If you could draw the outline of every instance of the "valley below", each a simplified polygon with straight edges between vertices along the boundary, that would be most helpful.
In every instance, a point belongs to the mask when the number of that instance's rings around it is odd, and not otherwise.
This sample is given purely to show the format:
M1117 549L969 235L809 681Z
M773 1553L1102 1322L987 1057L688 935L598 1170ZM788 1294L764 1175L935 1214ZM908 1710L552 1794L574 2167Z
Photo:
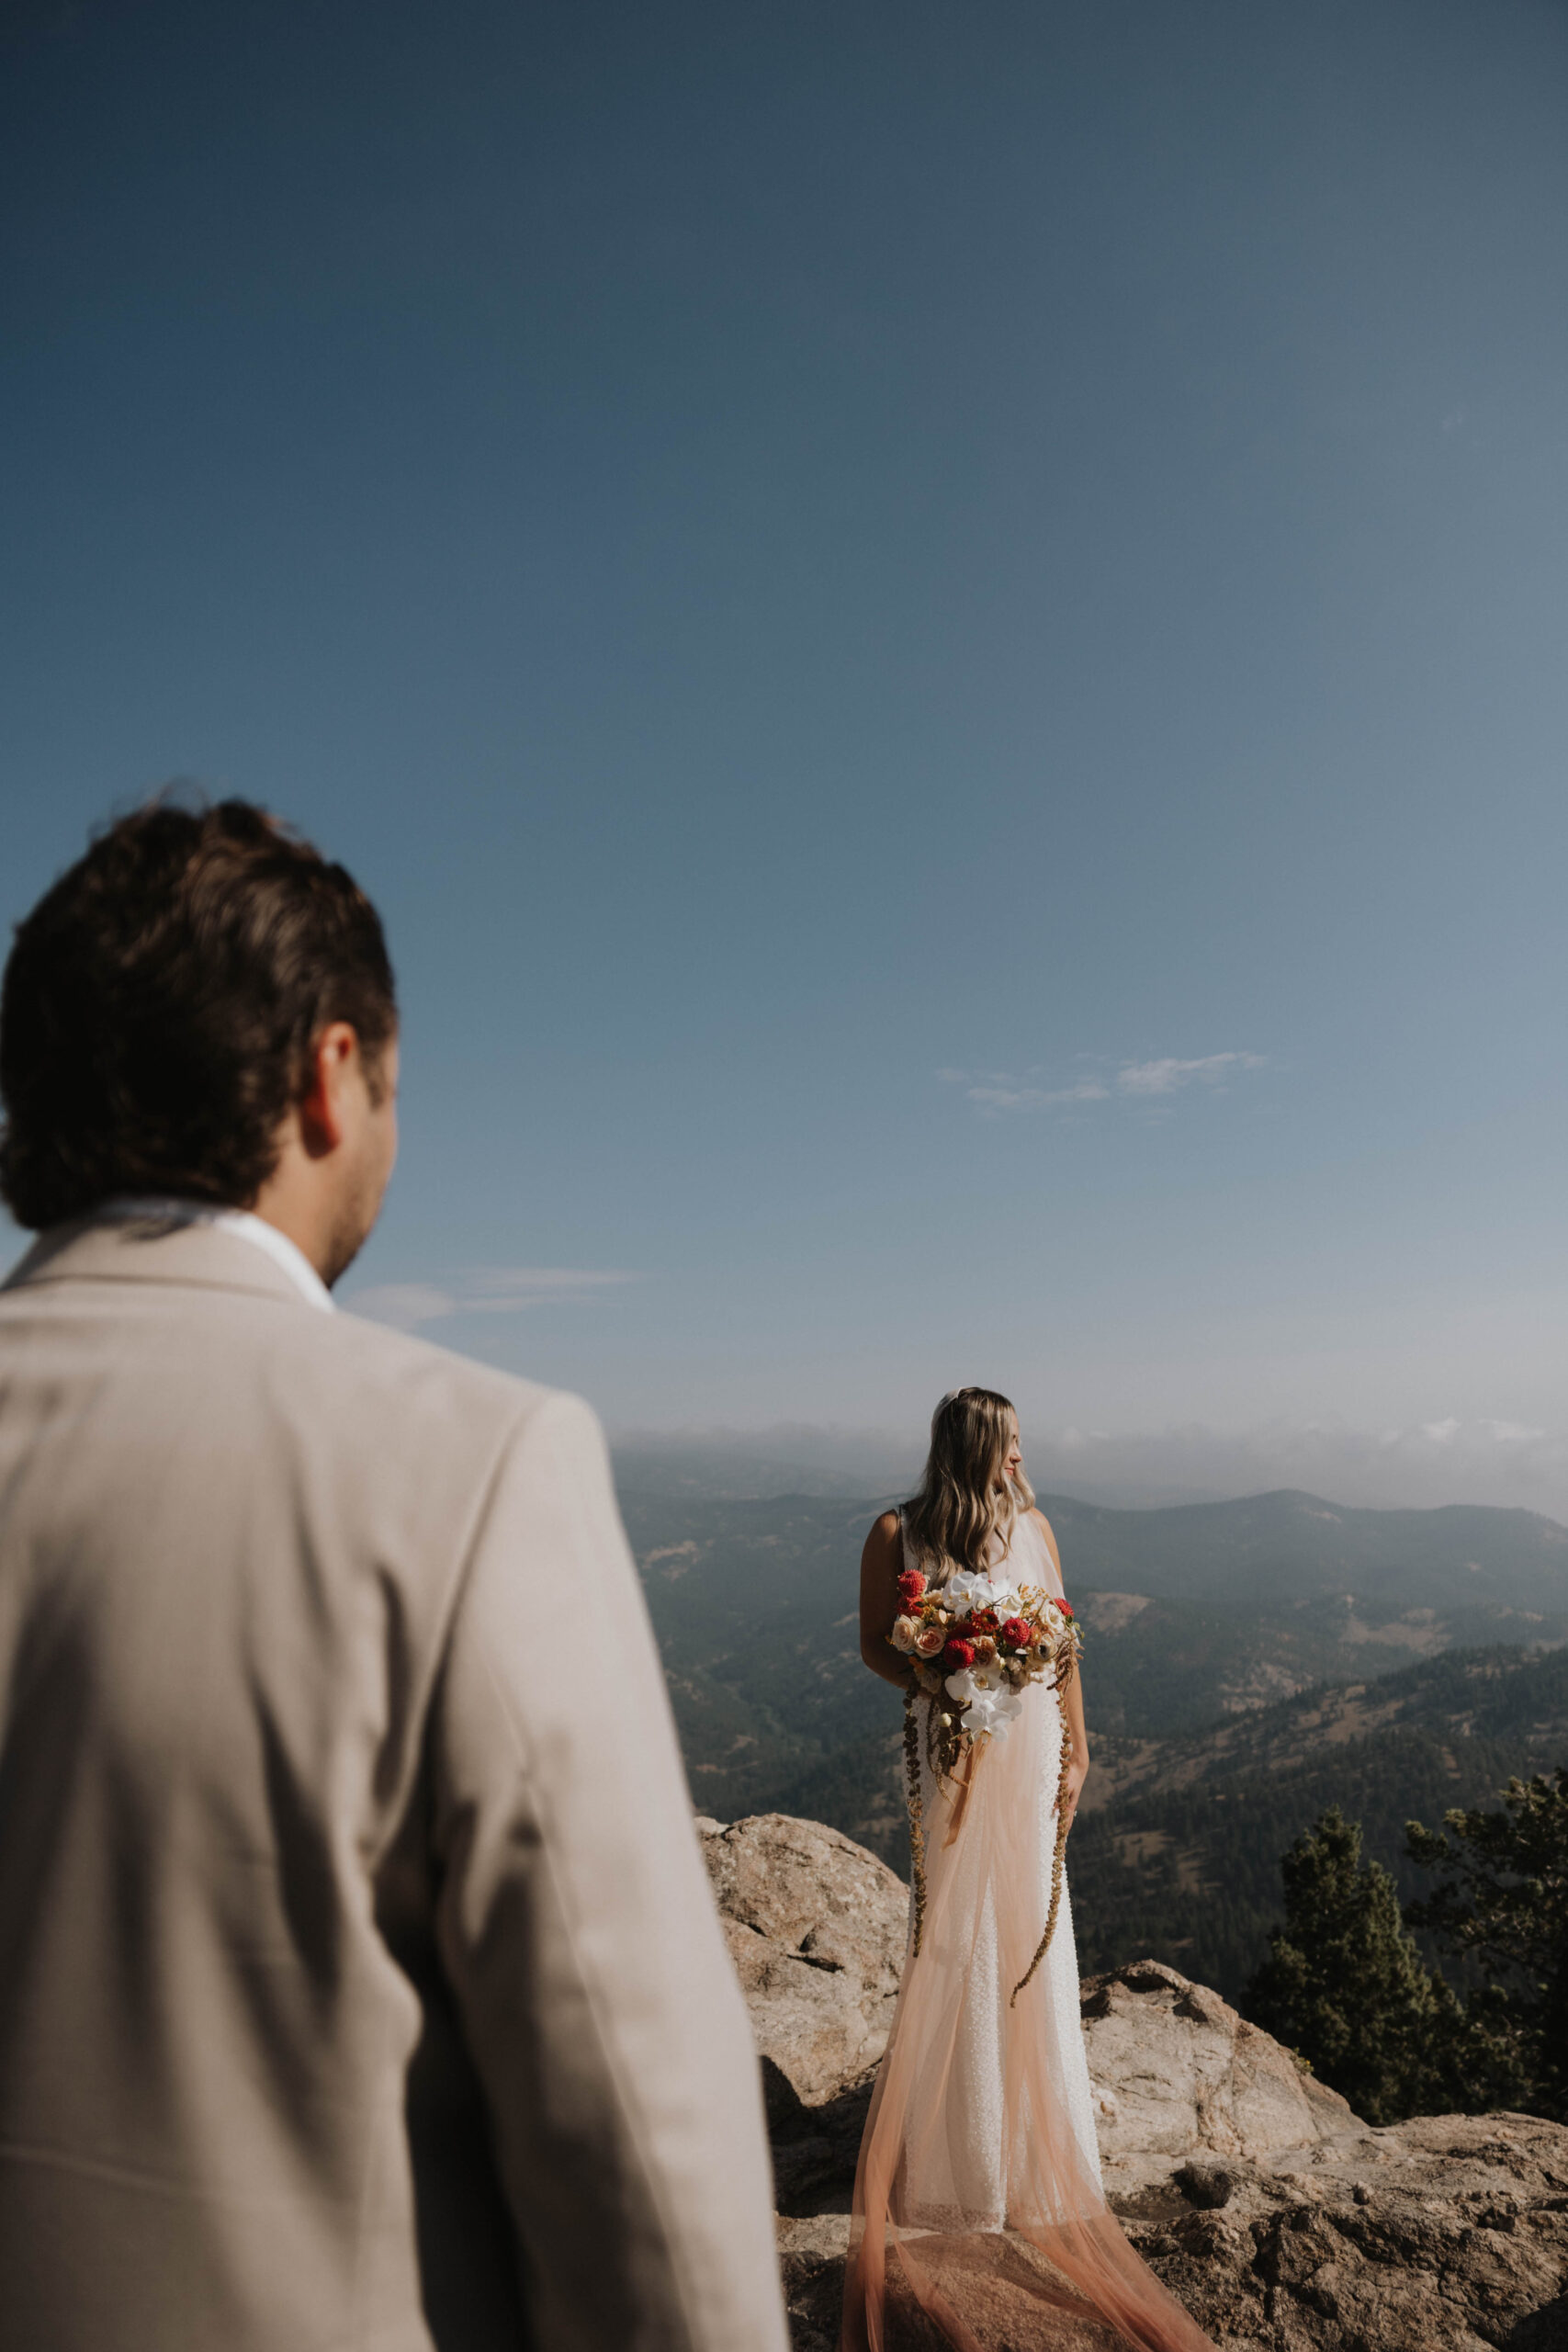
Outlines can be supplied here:
M1062 1548L1066 1588L1086 1626L1085 1690L1094 1765L1069 1853L1077 1937L1086 1972L1151 1955L1235 1999L1261 1958L1279 1907L1279 1855L1331 1803L1364 1825L1367 1848L1412 1895L1419 1879L1403 1856L1404 1822L1438 1823L1448 1806L1491 1803L1508 1777L1568 1761L1568 1530L1531 1513L1474 1507L1425 1511L1348 1510L1312 1496L1287 1492L1231 1502L1124 1511L1043 1496ZM898 1694L864 1670L858 1653L857 1562L866 1529L886 1499L825 1495L738 1496L618 1464L622 1503L660 1648L696 1809L723 1821L773 1810L829 1824L907 1873Z

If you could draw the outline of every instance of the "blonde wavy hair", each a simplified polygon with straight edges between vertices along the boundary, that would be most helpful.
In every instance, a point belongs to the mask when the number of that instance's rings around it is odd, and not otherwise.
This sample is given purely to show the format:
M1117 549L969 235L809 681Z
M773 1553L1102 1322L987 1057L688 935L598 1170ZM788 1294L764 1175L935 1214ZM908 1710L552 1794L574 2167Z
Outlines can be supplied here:
M902 1518L911 1548L933 1582L942 1582L955 1568L981 1569L988 1564L993 1538L999 1538L1004 1551L1010 1544L1019 1516L1034 1507L1035 1496L1021 1470L1010 1480L1003 1476L1003 1466L1017 1430L1017 1415L1010 1400L998 1393L971 1385L950 1393L940 1401L931 1420L931 1445L920 1488L903 1507Z

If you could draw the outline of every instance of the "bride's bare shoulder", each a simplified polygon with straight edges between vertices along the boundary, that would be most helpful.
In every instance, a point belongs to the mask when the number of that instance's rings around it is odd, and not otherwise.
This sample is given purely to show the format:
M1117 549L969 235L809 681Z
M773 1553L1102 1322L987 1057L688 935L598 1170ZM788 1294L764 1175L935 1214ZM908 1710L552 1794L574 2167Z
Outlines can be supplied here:
M901 1534L900 1513L896 1510L890 1510L881 1514L874 1522L868 1533L867 1545L874 1544L886 1548L899 1543Z

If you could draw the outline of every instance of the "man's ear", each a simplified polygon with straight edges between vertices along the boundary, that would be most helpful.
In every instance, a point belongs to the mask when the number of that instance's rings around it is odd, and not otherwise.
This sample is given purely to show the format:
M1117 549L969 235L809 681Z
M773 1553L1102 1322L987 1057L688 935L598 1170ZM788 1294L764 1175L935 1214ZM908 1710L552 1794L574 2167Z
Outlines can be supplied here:
M352 1025L342 1021L328 1024L310 1046L307 1066L307 1086L297 1105L303 1148L311 1159L325 1158L343 1143L346 1130L347 1089L360 1060L357 1035Z

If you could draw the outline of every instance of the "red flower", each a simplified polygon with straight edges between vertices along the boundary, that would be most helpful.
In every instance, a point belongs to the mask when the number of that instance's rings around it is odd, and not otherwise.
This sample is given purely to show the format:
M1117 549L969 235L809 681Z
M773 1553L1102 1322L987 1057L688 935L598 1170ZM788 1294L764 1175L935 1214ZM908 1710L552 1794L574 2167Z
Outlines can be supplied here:
M1070 1604L1063 1598L1057 1598L1055 1602L1059 1611L1069 1620L1073 1618L1075 1613Z
M902 1602L908 1608L919 1601L925 1593L927 1580L923 1573L913 1569L907 1569L898 1574L897 1588Z
M998 1629L998 1619L995 1609L984 1608L970 1612L968 1619L968 1630L974 1634L994 1634Z
M976 1652L973 1643L961 1638L955 1638L947 1643L944 1654L944 1664L955 1671L968 1668L975 1663Z
M1002 1638L1009 1645L1018 1648L1025 1648L1030 1645L1031 1628L1025 1620L1015 1616L1007 1620L1001 1628Z

